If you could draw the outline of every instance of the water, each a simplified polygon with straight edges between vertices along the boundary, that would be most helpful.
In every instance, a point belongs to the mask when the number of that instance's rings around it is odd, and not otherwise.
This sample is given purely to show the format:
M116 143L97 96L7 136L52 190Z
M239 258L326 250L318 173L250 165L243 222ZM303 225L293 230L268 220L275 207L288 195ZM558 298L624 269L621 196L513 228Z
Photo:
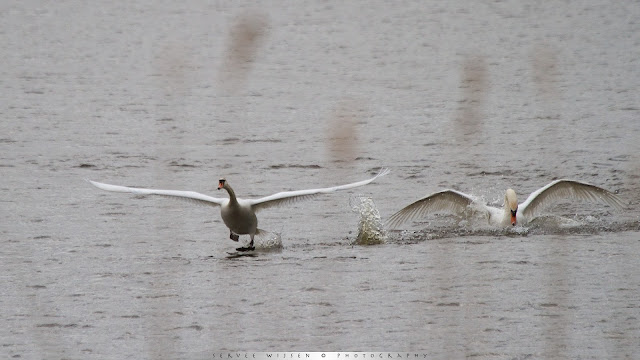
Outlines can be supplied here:
M382 218L372 198L367 196L358 196L352 196L350 199L351 210L359 215L358 231L353 244L364 245L371 245L384 244L386 240L386 232Z
M638 2L606 2L413 2L392 5L385 2L306 2L284 3L140 2L123 4L8 2L1 6L2 79L0 137L1 204L1 354L7 358L207 358L215 350L306 350L425 351L435 358L639 358L640 225L638 216L640 161ZM505 189L512 186L521 198L555 178L575 178L615 191L630 204L623 214L581 203L557 205L549 213L578 223L576 227L558 222L509 231L476 228L447 217L431 217L400 232L389 232L385 245L355 246L360 216L350 211L349 197L355 193L372 198L383 220L417 198L448 187L476 195L493 204L500 203ZM216 209L175 201L102 192L82 181L86 178L122 185L192 190L215 195L217 179L224 175L242 197L258 197L285 190L341 184L373 176L382 165L393 171L369 186L259 213L260 227L280 235L283 248L250 258L225 259L234 247Z

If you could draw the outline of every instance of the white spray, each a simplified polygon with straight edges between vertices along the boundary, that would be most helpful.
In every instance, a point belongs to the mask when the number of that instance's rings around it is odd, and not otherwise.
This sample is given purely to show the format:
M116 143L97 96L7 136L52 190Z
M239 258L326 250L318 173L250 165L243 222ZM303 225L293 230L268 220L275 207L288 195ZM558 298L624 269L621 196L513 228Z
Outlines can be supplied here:
M362 245L372 245L385 243L386 236L379 212L371 198L363 195L351 196L349 202L353 212L359 213L360 217L358 227L358 235L355 244Z

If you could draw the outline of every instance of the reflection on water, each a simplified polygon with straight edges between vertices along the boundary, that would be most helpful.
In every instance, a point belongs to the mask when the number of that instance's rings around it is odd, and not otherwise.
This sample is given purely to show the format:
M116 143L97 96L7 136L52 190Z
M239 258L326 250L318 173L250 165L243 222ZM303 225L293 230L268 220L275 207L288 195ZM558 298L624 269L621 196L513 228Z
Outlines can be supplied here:
M258 9L241 2L139 2L101 2L99 6L59 2L34 7L32 2L10 2L0 11L2 95L0 134L1 207L0 244L1 358L72 358L191 359L221 351L264 350L427 350L431 358L639 358L640 274L639 262L640 130L638 99L638 2L556 2L426 2L295 2ZM630 206L621 215L580 204L550 212L566 218L546 217L525 227L490 229L452 217L427 218L403 231L384 234L379 222L409 202L444 188L464 189L494 204L503 202L502 190L512 186L526 193L557 177L584 180L617 192ZM392 167L392 174L357 191L366 195L353 201L360 219L356 229L345 192L259 214L261 228L282 230L262 243L266 251L229 261L224 256L236 246L219 218L219 210L159 199L135 199L102 195L81 180L91 178L127 185L187 189L211 194L219 177L233 177L248 198L285 190L348 183L382 166Z
M267 34L269 22L268 14L254 11L252 11L242 13L234 19L234 22L229 31L225 52L225 58L220 70L219 83L225 91L225 95L234 94L244 89L246 83L259 49Z

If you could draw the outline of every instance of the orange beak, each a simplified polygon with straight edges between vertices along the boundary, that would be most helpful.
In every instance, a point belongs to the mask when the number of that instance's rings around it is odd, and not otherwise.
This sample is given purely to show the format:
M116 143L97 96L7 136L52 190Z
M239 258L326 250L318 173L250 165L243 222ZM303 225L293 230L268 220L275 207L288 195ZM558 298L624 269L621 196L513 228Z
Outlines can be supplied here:
M219 182L218 189L219 190L223 188L224 186L223 182Z
M511 222L512 226L515 226L516 224L516 214L515 216L512 212L511 217Z

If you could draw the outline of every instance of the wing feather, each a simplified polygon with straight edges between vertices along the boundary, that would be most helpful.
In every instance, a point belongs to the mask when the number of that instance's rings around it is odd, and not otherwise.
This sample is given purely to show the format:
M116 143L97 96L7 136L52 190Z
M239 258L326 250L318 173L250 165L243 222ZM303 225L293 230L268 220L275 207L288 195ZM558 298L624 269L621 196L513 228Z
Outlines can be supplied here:
M389 169L384 168L375 176L369 179L348 184L331 187L323 188L280 192L272 195L257 199L247 200L255 211L257 211L272 207L289 205L301 201L311 199L320 194L329 193L341 190L349 189L365 185L371 183L379 177L387 175L389 173Z
M531 219L541 213L546 207L567 199L572 199L588 201L609 205L619 210L624 209L625 205L623 201L616 195L607 190L594 185L578 181L565 179L561 179L552 182L534 192L519 206L521 212L526 218Z
M177 198L211 206L218 206L223 204L226 199L224 198L216 198L206 195L191 191L168 190L152 189L130 187L114 185L87 180L91 184L96 187L103 190L115 192L131 193L138 195L157 195Z
M395 228L403 223L424 217L428 214L442 212L455 214L463 212L475 201L469 195L453 190L447 189L427 196L418 200L398 211L389 218L386 223L388 228Z

